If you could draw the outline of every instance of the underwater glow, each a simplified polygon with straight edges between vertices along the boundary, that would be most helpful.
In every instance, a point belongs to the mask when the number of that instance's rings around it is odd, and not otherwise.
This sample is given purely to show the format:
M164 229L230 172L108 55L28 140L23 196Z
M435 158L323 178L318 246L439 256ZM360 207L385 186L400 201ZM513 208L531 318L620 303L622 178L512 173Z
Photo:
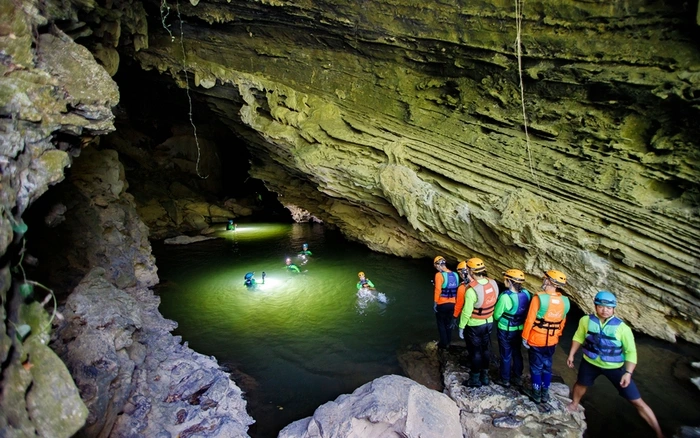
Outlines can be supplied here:
M177 333L197 352L215 356L222 366L234 366L256 382L255 391L247 387L250 411L258 421L257 428L278 428L263 436L272 436L289 422L311 414L316 407L381 375L401 373L395 350L411 343L431 340L434 336L434 315L417 303L431 300L432 265L375 253L362 246L344 241L339 235L318 224L238 224L238 231L222 231L221 238L160 251L154 246L160 275L166 286L159 288L162 315L179 323ZM370 294L357 295L357 273L363 270L378 288ZM253 272L257 287L248 289L243 282L247 272ZM305 259L298 256L304 242L313 254ZM289 271L285 262L286 258L299 267L299 273ZM271 406L284 408L275 410L274 416L262 413ZM262 271L267 277L262 285Z

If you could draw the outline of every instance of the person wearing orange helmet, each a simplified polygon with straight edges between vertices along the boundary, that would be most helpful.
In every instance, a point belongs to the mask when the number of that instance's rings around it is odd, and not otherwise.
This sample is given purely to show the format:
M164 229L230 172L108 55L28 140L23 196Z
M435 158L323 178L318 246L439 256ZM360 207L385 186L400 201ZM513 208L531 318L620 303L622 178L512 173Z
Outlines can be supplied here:
M433 282L434 286L434 302L433 309L435 313L439 334L438 349L445 349L450 345L453 326L452 321L452 317L455 305L457 290L460 282L458 275L447 268L445 258L441 256L437 256L434 260L434 267L439 271L435 274Z
M488 372L490 357L490 339L493 323L493 314L499 291L498 286L494 280L488 278L487 271L483 261L478 258L472 258L467 261L459 263L458 269L463 281L458 290L453 316L459 319L459 332L460 338L465 340L470 356L471 368L470 377L466 384L469 387L479 387L490 383Z
M360 271L358 275L359 280L356 286L359 291L361 289L374 290L375 287L371 280L367 279L364 272Z
M507 289L498 299L494 312L494 318L497 322L497 334L500 357L499 375L493 382L507 388L512 384L519 387L522 383L523 361L521 350L521 337L524 323L528 310L532 294L523 287L525 276L523 271L516 269L508 269L504 274L504 283Z
M529 351L529 361L532 384L531 388L523 389L530 398L537 403L547 403L550 399L549 390L552 374L552 358L566 322L566 316L570 307L570 303L567 297L562 296L562 288L567 282L566 274L557 270L549 270L544 275L542 287L543 291L535 295L532 299L524 325L522 334L523 344Z

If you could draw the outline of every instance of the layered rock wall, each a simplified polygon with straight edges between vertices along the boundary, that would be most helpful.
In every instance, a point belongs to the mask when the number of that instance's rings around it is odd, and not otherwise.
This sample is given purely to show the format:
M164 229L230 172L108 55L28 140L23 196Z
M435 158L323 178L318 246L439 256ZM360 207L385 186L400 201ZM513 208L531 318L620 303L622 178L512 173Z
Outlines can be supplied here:
M544 270L555 268L569 274L569 294L585 309L592 309L592 297L600 288L617 292L621 304L617 312L637 329L667 340L682 338L699 343L698 218L698 125L700 89L700 54L696 42L695 6L637 1L618 3L539 1L526 3L519 17L510 2L442 2L423 4L395 1L337 2L309 1L298 3L242 1L218 1L180 7L163 21L173 33L172 38L159 21L150 23L149 47L134 55L142 67L166 73L198 98L205 98L213 112L249 143L254 158L251 176L264 180L286 205L299 206L375 250L413 257L445 255L453 262L473 256L483 257L493 275L513 266L527 270L534 290ZM523 55L518 58L515 41L520 35Z

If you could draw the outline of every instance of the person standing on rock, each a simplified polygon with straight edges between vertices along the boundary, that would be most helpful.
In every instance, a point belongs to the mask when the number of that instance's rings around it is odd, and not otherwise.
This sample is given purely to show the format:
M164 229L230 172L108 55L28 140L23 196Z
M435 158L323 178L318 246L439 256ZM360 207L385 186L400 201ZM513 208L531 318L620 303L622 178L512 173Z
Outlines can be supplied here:
M435 274L433 282L434 286L434 302L433 309L435 313L439 334L438 349L445 349L451 344L452 324L452 318L455 305L457 290L460 282L458 275L447 268L445 258L441 256L436 256L434 260L434 267L439 271Z
M595 314L585 315L580 320L572 341L572 346L567 361L569 367L574 369L574 354L583 346L583 359L579 368L577 380L573 388L572 403L567 406L569 410L576 411L580 401L589 386L592 386L596 378L602 374L614 385L620 395L630 402L637 410L639 414L652 428L658 437L663 437L659 424L653 411L643 400L632 378L637 362L637 353L633 334L629 326L613 314L617 305L616 295L608 291L599 291L594 298Z
M461 262L458 266L458 270L464 281L460 286L463 292L458 292L458 300L454 309L454 316L459 318L459 337L464 339L470 356L471 370L470 377L466 384L469 387L479 387L490 383L488 372L490 357L490 337L492 330L494 309L497 301L499 289L495 281L488 278L486 268L482 260L478 258L472 258L465 262Z
M543 291L535 295L532 299L524 325L522 334L523 344L529 351L529 361L532 385L530 389L523 390L535 403L549 402L550 398L549 389L552 377L552 359L557 344L566 322L566 316L570 307L569 298L562 296L562 287L566 285L566 274L556 270L548 270L544 277L542 287Z
M532 294L522 286L526 278L523 271L516 269L509 269L504 274L504 284L508 289L499 296L494 312L494 318L497 322L497 333L500 357L499 377L493 381L500 386L508 387L512 384L519 387L522 383L523 361L521 350L521 342L523 326L529 307Z

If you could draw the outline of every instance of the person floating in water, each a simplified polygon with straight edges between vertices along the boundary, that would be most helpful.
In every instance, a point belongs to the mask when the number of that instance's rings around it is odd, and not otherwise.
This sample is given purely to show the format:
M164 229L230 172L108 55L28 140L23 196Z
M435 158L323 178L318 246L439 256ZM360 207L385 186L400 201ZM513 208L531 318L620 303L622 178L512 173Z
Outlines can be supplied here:
M358 290L363 289L374 290L375 287L373 283L369 279L365 277L365 273L361 271L361 272L358 273L359 280L356 286Z
M301 265L305 265L309 260L309 258L312 254L312 252L308 250L308 245L309 244L305 243L302 246L302 250L299 252L297 256L299 260Z
M299 267L297 265L293 264L290 258L287 258L286 261L286 267L288 271L296 273L300 273L301 272Z
M245 274L244 279L244 284L248 289L252 289L256 287L257 286L257 282L255 278L254 277L254 272L249 272Z
M254 277L255 272L249 272L245 274L244 279L244 285L249 289L254 289L258 286L265 283L266 273L264 270L262 273L262 281L261 283L257 283L256 279Z
M237 224L234 224L233 220L231 219L230 218L226 227L226 230L232 231L231 230L235 231L237 227Z
M308 249L308 245L309 244L305 243L302 245L302 249L299 253L300 256L312 256L312 252Z

